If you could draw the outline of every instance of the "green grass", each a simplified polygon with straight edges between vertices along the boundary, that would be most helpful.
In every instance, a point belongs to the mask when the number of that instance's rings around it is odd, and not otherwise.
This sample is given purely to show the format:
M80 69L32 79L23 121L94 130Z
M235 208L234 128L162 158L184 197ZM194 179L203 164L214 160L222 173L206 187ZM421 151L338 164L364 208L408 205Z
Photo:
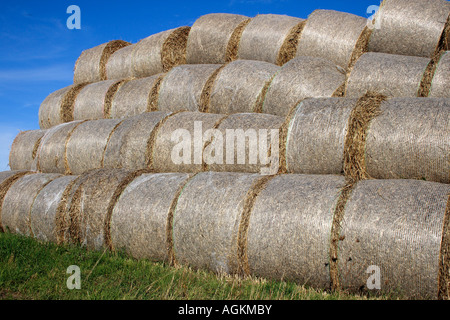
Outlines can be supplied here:
M32 239L9 234L0 234L0 299L114 299L153 299L164 300L168 299L185 300L263 300L267 299L276 300L309 299L314 300L333 299L368 299L364 297L339 293L326 293L287 282L250 278L241 278L229 276L220 276L206 271L196 271L186 267L173 267L144 260L139 261L128 257L124 253L92 252L78 246L60 246L50 243L41 243ZM78 265L81 270L81 290L69 290L66 285L67 278L71 275L65 272L70 265Z

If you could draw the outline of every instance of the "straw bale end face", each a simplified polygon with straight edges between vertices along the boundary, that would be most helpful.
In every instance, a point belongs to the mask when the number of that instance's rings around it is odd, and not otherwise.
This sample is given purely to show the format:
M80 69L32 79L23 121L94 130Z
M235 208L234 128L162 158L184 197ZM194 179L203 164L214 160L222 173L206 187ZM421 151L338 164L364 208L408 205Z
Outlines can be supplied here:
M26 170L37 171L38 167L38 151L43 137L47 130L32 130L22 132L17 135L12 144L9 159L9 164L12 170Z

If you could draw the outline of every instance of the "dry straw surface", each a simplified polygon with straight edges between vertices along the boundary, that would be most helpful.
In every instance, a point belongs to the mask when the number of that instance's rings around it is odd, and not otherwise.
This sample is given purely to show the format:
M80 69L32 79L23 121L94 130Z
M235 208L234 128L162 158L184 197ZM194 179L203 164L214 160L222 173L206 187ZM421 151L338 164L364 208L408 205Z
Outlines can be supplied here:
M46 185L38 194L32 206L30 216L30 222L32 233L37 240L56 243L58 238L57 237L58 232L57 227L57 209L61 201L63 195L67 188L69 188L77 176L64 176L57 178Z
M38 162L37 155L39 147L46 130L31 130L29 131L24 131L18 134L14 140L11 149L9 157L9 163L11 170L27 170L36 171L38 168Z
M121 123L121 120L103 119L83 122L83 123L76 127L66 145L67 173L77 175L93 169L103 168L103 156L109 140L116 127Z
M126 46L131 45L128 42L120 40L114 40L84 51L82 53L76 62L74 73L74 83L76 84L106 80L107 77L106 72L106 67L108 60L113 53Z
M169 71L172 67L186 63L186 46L190 27L181 27L165 31L150 36L137 43L132 55L132 75L139 78L151 76L160 73Z
M128 78L132 76L132 55L133 51L136 47L136 43L125 47L118 50L113 54L110 57L106 65L106 69L107 79L121 79Z
M260 112L264 96L265 91L280 68L272 64L261 61L238 60L228 64L218 73L211 90L209 102L208 111L214 113L231 114L239 112Z
M157 125L169 114L164 112L153 112L141 114L137 116L125 119L114 131L110 137L103 156L102 167L107 168L124 168L132 170L138 170L147 168L149 161L148 157L149 155L147 150L151 134Z
M197 172L202 171L203 157L203 150L206 140L202 138L206 130L214 128L216 122L225 117L224 115L199 113L200 112L180 112L167 117L155 131L155 137L149 152L150 152L151 169L157 172ZM186 153L190 150L191 156L187 158L187 163L175 163L172 157L172 153L182 156L184 155L182 149L175 146L181 147L182 140L186 142ZM179 136L179 140L172 140L172 136L176 130L188 130L184 132L190 134L190 141L184 140ZM199 125L198 136L194 136L195 126L195 121Z
M369 42L369 51L380 52L411 56L432 57L440 49L439 44L443 35L446 24L448 29L448 20L450 12L450 3L445 0L431 0L427 1L419 0L384 0L375 18L378 27L375 28Z
M357 98L369 91L380 93L388 97L417 97L420 89L425 72L431 59L426 58L369 52L361 56L355 65L349 77L347 87L346 96Z
M445 97L450 98L450 81L449 77L450 71L450 51L447 51L440 59L437 65L436 71L431 86L430 97Z
M131 80L126 82L118 88L112 99L109 117L114 119L130 117L147 112L153 111L152 100L152 93L161 74L156 75L144 78Z
M184 65L176 67L169 71L162 81L158 94L158 110L163 111L177 111L181 110L196 111L200 110L202 92L208 80L217 69L221 67L221 65L215 64L197 64L193 65Z
M25 175L20 178L10 187L5 196L3 202L1 213L2 216L1 221L4 229L8 230L12 233L29 236L33 235L31 230L30 217L33 204L35 199L41 190L51 181L61 176L58 174L43 174L37 173L35 174Z
M330 10L316 10L310 14L301 34L297 49L297 56L305 56L320 57L329 60L346 69L350 64L354 51L367 51L367 41L359 41L362 37L366 36L367 19L352 14Z
M113 249L118 250L124 250L129 254L135 258L141 259L143 258L159 262L169 262L168 250L166 240L167 236L166 232L169 221L169 214L171 209L171 205L177 194L189 177L189 174L177 173L167 173L165 174L143 174L132 181L122 193L118 199L112 212L111 223L111 244Z
M318 99L306 99L299 104L289 125L286 148L286 152L287 172L292 173L315 174L339 174L343 173L343 162L344 146L347 134L347 128L348 120L352 111L356 107L357 99L335 98L322 98Z
M296 46L292 47L284 44L295 42L299 36L299 32L291 32L299 29L303 26L304 20L299 18L284 15L264 14L254 17L243 31L239 46L238 55L238 59L251 60L256 60L269 62L275 64L281 65L291 59L285 57L287 54L291 58L295 56ZM283 50L287 50L292 52L283 52Z
M248 17L240 15L220 13L215 13L202 16L196 20L190 32L187 44L187 55L186 59L188 64L222 64L228 61L227 49L231 47L236 47L239 43L239 32L235 32L242 24L249 21Z
M220 135L211 137L211 143L206 145L204 152L204 158L207 157L213 162L207 168L212 171L229 172L244 172L259 173L263 167L269 167L270 163L261 162L261 158L266 158L270 161L270 155L278 153L279 145L279 141L275 141L276 145L272 145L271 133L271 129L279 131L284 122L284 118L272 115L264 114L258 114L243 113L231 115L221 121L217 128ZM227 163L228 157L227 153L231 153L231 163ZM236 137L230 136L229 130L235 133Z
M189 265L197 269L207 269L220 273L236 273L238 269L238 232L247 192L261 176L255 174L235 173L223 173L205 172L197 175L186 185L178 200L173 223L173 231L174 251L177 262Z
M338 262L341 287L352 292L360 292L361 288L365 288L369 276L366 272L370 265L380 267L381 275L381 293L400 293L406 297L418 299L436 299L438 292L438 282L440 263L440 254L444 216L450 189L449 185L410 180L369 180L358 182L346 206L339 244L339 255Z
M0 232L4 232L2 221L2 213L3 201L6 194L12 185L19 179L25 175L29 174L32 172L24 171L3 171L5 172L0 172Z
M345 71L331 62L322 58L310 57L297 57L284 65L273 80L266 94L262 110L262 112L281 116L286 116L291 108L303 99L310 97L332 97L335 92L339 89L346 80Z
M118 81L114 80L107 80L105 81L97 82L86 86L80 91L75 101L74 108L74 120L92 120L109 118L111 107L111 103L114 95L119 88L123 83L122 79Z
M67 123L61 124L47 130L41 141L37 156L38 166L39 171L46 173L59 173L63 174L69 172L66 155L66 147L72 133L83 121L74 121Z
M84 84L73 85L63 88L52 93L41 103L39 111L39 124L41 129L47 129L62 123L69 122L74 120L74 108L75 100L78 94L87 84L83 83Z
M107 234L112 210L113 206L120 195L117 191L121 191L135 178L136 174L125 170L109 170L102 169L91 171L85 174L83 181L72 186L73 195L70 200L67 206L68 210L67 214L70 219L69 230L70 238L71 242L79 243L89 249L99 250L106 247L109 235Z
M449 133L450 113L450 104L448 99L442 98L397 98L383 102L380 107L380 115L372 120L367 137L367 145L365 153L367 172L371 177L379 179L395 179L399 178L427 180L445 183L450 183L450 137Z
M330 243L330 234L334 211L341 188L344 184L344 178L340 176L318 175L280 175L270 180L255 200L251 214L248 232L248 255L250 270L252 275L280 280L290 280L318 288L328 289L330 285L329 263L330 259L329 247Z

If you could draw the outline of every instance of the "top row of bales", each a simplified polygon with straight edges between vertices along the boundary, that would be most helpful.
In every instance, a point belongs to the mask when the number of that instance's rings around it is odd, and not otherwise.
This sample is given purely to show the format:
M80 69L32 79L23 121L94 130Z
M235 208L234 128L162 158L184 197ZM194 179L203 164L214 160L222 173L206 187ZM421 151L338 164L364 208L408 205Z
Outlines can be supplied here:
M84 51L75 64L74 83L95 82L108 79L116 79L132 77L145 77L168 71L175 66L183 64L223 64L238 59L266 61L280 66L297 56L311 56L325 58L346 69L350 69L362 54L369 51L394 54L434 58L441 52L449 49L450 29L449 23L450 3L445 0L432 0L425 2L421 0L384 0L374 20L369 20L352 14L328 10L316 10L305 20L284 15L262 14L253 18L232 14L209 14L201 17L190 27L182 27L154 34L134 44L117 40Z

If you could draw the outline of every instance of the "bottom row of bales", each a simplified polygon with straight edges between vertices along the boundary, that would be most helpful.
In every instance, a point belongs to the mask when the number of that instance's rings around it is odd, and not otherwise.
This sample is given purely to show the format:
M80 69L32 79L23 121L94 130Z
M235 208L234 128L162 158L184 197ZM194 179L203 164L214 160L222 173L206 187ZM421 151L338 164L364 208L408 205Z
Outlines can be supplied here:
M350 186L346 184L344 177L335 175L306 175L294 174L267 176L246 173L204 172L195 174L179 173L151 173L143 171L111 170L99 169L77 176L12 171L0 173L0 227L5 231L34 237L39 240L61 243L77 243L92 249L124 250L133 257L184 265L221 273L251 275L268 278L291 280L301 284L323 289L338 288L354 292L366 291L371 268L380 268L380 293L395 293L408 298L448 298L449 206L450 185L416 180L364 180ZM338 221L336 217L343 201L343 218ZM332 248L337 249L337 257L331 253ZM342 191L351 187L350 195ZM337 274L336 279L329 274Z

